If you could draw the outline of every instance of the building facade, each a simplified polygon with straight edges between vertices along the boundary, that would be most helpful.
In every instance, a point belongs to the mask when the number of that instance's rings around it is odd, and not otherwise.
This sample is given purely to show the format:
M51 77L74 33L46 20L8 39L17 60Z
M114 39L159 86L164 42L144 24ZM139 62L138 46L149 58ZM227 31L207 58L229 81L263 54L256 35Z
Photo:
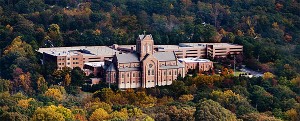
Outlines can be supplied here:
M174 52L154 52L154 43L151 35L140 35L136 42L136 52L117 54L115 55L111 63L105 65L110 65L106 69L106 79L107 83L116 83L120 89L131 88L140 88L138 87L148 88L158 86L168 85L172 84L172 81L177 79L178 76L185 76L185 69L183 65L179 62Z
M108 83L112 83L117 84L119 88L123 89L130 88L140 88L138 87L148 88L158 86L169 85L180 76L184 77L188 70L197 69L199 72L204 71L208 71L213 68L213 62L206 59L199 59L202 58L214 58L225 57L229 54L242 54L243 50L243 46L239 45L224 43L181 43L178 45L154 45L154 41L151 35L139 35L136 41L136 45L119 45L115 44L111 46L89 46L67 47L41 48L37 51L43 55L43 64L50 62L57 66L57 69L60 70L64 67L71 67L69 68L79 67L84 70L87 74L93 74L102 77Z

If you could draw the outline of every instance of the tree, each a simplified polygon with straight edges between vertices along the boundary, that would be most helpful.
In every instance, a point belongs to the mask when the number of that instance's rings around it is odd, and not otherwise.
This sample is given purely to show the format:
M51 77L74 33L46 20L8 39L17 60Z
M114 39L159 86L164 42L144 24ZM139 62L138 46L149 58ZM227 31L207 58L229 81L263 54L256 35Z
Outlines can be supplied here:
M12 87L10 80L0 79L0 92L10 91Z
M190 101L194 99L194 96L190 94L186 95L181 95L179 98L180 101L182 102L186 102Z
M44 41L50 41L49 44L53 44L53 46L63 46L63 39L61 35L60 28L58 24L51 24L48 29L48 31L47 35L44 39L46 40Z
M4 113L0 116L1 120L6 121L28 121L29 120L28 116L22 114L18 112L6 112Z
M65 86L69 86L71 82L71 79L70 74L66 74L64 80L63 85Z
M274 101L273 103L274 98L273 95L268 92L262 87L256 85L254 86L253 87L252 92L252 96L249 98L252 100L252 104L255 105L259 112L260 111L270 111L268 110L272 109L273 105Z
M37 91L43 93L48 89L47 83L43 76L39 76L41 77L38 77L36 84L37 88Z
M72 82L71 80L71 85L76 86L82 86L83 82L84 84L85 79L85 75L84 71L80 68L79 67L75 67L71 72L71 78Z
M195 116L195 120L206 120L210 121L223 120L235 121L237 120L235 115L228 110L223 107L218 103L212 100L203 100L205 101L201 101L196 108L196 111L194 115Z
M95 110L92 114L89 119L91 121L101 121L106 120L110 118L109 114L103 109L101 108L99 108Z
M30 120L35 121L42 121L40 120L49 121L66 121L64 120L69 121L74 120L74 115L73 115L71 110L66 108L62 106L56 106L52 105L50 106L39 108L37 108L33 115L32 119Z
M64 95L63 94L59 89L49 88L45 93L44 95L47 97L51 98L57 101L62 101L64 99Z
M271 79L275 77L275 75L270 72L265 72L263 75L263 79L268 80L266 79Z

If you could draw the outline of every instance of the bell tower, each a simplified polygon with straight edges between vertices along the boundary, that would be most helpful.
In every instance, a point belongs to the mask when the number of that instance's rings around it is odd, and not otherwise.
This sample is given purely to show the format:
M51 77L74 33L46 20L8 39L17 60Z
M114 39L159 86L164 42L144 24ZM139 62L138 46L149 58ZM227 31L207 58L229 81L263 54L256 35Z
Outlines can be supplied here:
M144 35L139 35L139 36L136 41L136 50L138 54L139 52L140 60L144 59L144 57L148 54L153 54L153 52L154 46L153 48L154 42L151 34L147 35L143 34Z

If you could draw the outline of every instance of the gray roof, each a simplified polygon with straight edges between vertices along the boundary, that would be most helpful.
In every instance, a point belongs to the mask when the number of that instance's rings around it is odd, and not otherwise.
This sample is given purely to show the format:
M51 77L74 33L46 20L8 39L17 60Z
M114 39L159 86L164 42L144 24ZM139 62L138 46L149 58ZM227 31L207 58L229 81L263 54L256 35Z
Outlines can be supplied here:
M177 66L160 66L160 69L172 69L185 68L179 65L175 65Z
M119 68L119 71L140 71L140 69L138 68L131 68L125 67L127 68Z
M111 65L105 70L108 71L112 71L110 72L116 71L115 67L113 63L109 64Z
M125 63L136 62L140 62L137 54L135 53L128 53L124 54L117 54L116 57L118 62L121 63Z
M181 68L184 68L185 67L182 63L178 62L178 66Z
M171 61L176 60L175 54L172 52L157 52L153 54L154 57L160 61Z

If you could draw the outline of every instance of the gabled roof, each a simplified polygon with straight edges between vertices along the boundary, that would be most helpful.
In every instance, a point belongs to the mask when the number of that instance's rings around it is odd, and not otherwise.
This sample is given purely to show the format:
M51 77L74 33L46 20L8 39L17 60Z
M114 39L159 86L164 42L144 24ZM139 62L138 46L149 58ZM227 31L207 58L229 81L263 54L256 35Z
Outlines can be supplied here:
M135 53L127 53L125 54L118 54L117 53L116 58L119 63L125 63L136 62L140 62L139 59L138 55Z
M111 72L116 71L115 67L113 63L109 64L111 65L105 70Z
M176 60L176 57L174 53L172 52L157 52L153 54L154 57L160 61L172 61Z
M147 35L139 35L139 39L142 40L144 40L145 37L149 36L151 40L152 39L153 39L151 34Z

